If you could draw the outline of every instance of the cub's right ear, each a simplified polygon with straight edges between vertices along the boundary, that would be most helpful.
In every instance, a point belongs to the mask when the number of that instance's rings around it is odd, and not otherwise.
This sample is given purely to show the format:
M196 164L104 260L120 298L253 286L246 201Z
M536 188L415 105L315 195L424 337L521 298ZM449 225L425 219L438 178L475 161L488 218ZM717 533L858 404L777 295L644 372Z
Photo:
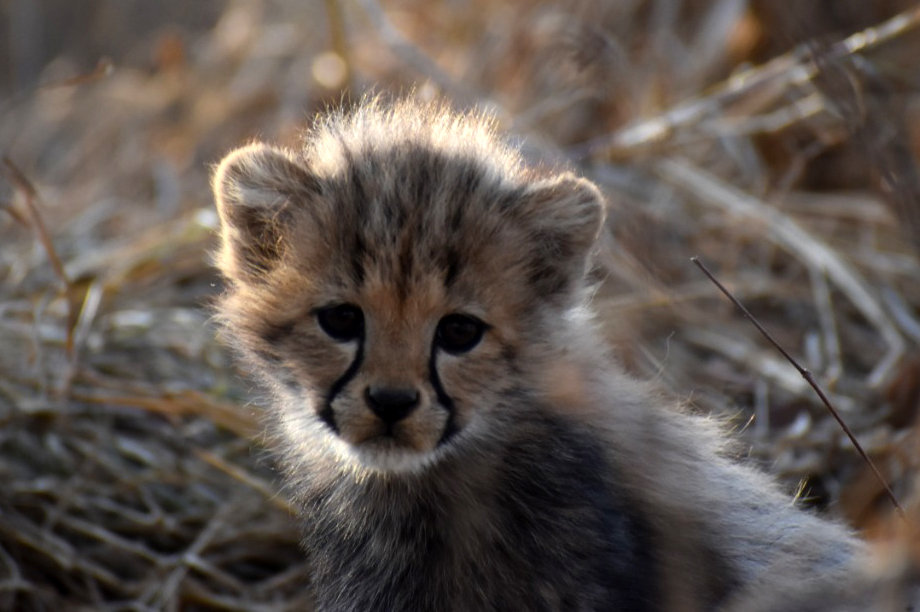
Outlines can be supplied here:
M317 180L307 167L288 152L262 144L254 144L233 151L222 160L214 173L212 186L221 222L222 245L218 265L228 279L259 283L284 254L284 226L289 223L293 206L314 198L318 192Z

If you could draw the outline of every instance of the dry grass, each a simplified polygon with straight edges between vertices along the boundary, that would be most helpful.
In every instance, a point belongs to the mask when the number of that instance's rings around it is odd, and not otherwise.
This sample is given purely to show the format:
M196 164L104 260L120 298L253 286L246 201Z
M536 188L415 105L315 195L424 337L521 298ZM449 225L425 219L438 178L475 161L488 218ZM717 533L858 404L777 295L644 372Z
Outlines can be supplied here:
M61 0L7 3L0 38L0 153L5 159L0 181L0 609L300 610L308 605L307 577L292 520L259 439L259 411L209 326L207 304L221 287L209 264L215 221L207 185L210 165L234 145L256 137L293 144L313 112L371 89L449 96L458 105L491 107L535 162L572 164L604 187L612 204L610 232L600 257L598 306L622 361L640 377L653 377L700 410L733 420L755 458L818 506L880 539L901 538L882 490L798 373L782 361L688 261L698 254L822 383L915 519L920 442L920 186L915 163L920 145L920 9L907 2L846 0L778 6L765 0L581 2L563 10L551 2L476 0L438 4L407 0L202 2L183 12L186 3L89 0L78 16Z

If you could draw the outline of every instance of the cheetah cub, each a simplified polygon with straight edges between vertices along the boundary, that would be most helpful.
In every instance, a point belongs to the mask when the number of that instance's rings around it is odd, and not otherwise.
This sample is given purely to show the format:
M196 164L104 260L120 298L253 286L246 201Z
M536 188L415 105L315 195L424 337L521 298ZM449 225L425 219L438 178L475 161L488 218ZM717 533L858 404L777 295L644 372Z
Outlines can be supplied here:
M603 197L592 183L569 173L539 174L524 165L518 152L495 135L491 120L476 114L457 115L436 104L365 102L352 112L331 114L318 121L300 152L255 143L228 154L212 181L223 230L219 266L229 284L218 310L226 334L274 398L271 414L290 490L299 504L316 605L319 610L544 610L689 611L785 608L762 603L779 593L841 582L859 546L843 528L799 511L764 476L725 457L718 434L704 420L681 413L617 369L591 319L586 275L593 247L605 220Z

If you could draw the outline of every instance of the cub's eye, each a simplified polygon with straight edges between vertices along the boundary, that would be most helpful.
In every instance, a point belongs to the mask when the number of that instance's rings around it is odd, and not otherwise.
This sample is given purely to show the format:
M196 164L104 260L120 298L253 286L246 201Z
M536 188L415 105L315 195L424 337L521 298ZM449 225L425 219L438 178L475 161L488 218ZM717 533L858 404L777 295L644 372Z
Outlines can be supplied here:
M469 351L479 343L487 326L480 320L472 316L459 314L450 314L443 317L438 324L435 337L436 343L439 347L450 353L463 353Z
M318 309L315 314L319 325L325 333L335 340L343 342L357 339L362 336L364 329L364 318L361 309L357 306L350 304L341 304Z

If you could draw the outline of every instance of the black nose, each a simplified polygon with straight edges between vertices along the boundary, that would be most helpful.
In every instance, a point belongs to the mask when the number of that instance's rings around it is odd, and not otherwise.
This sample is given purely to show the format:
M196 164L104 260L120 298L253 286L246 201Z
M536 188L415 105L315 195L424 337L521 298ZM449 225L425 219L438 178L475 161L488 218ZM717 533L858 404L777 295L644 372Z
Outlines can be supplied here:
M394 424L409 415L417 406L419 399L419 395L416 389L394 388L371 386L365 390L365 398L369 407L381 420L388 424Z

